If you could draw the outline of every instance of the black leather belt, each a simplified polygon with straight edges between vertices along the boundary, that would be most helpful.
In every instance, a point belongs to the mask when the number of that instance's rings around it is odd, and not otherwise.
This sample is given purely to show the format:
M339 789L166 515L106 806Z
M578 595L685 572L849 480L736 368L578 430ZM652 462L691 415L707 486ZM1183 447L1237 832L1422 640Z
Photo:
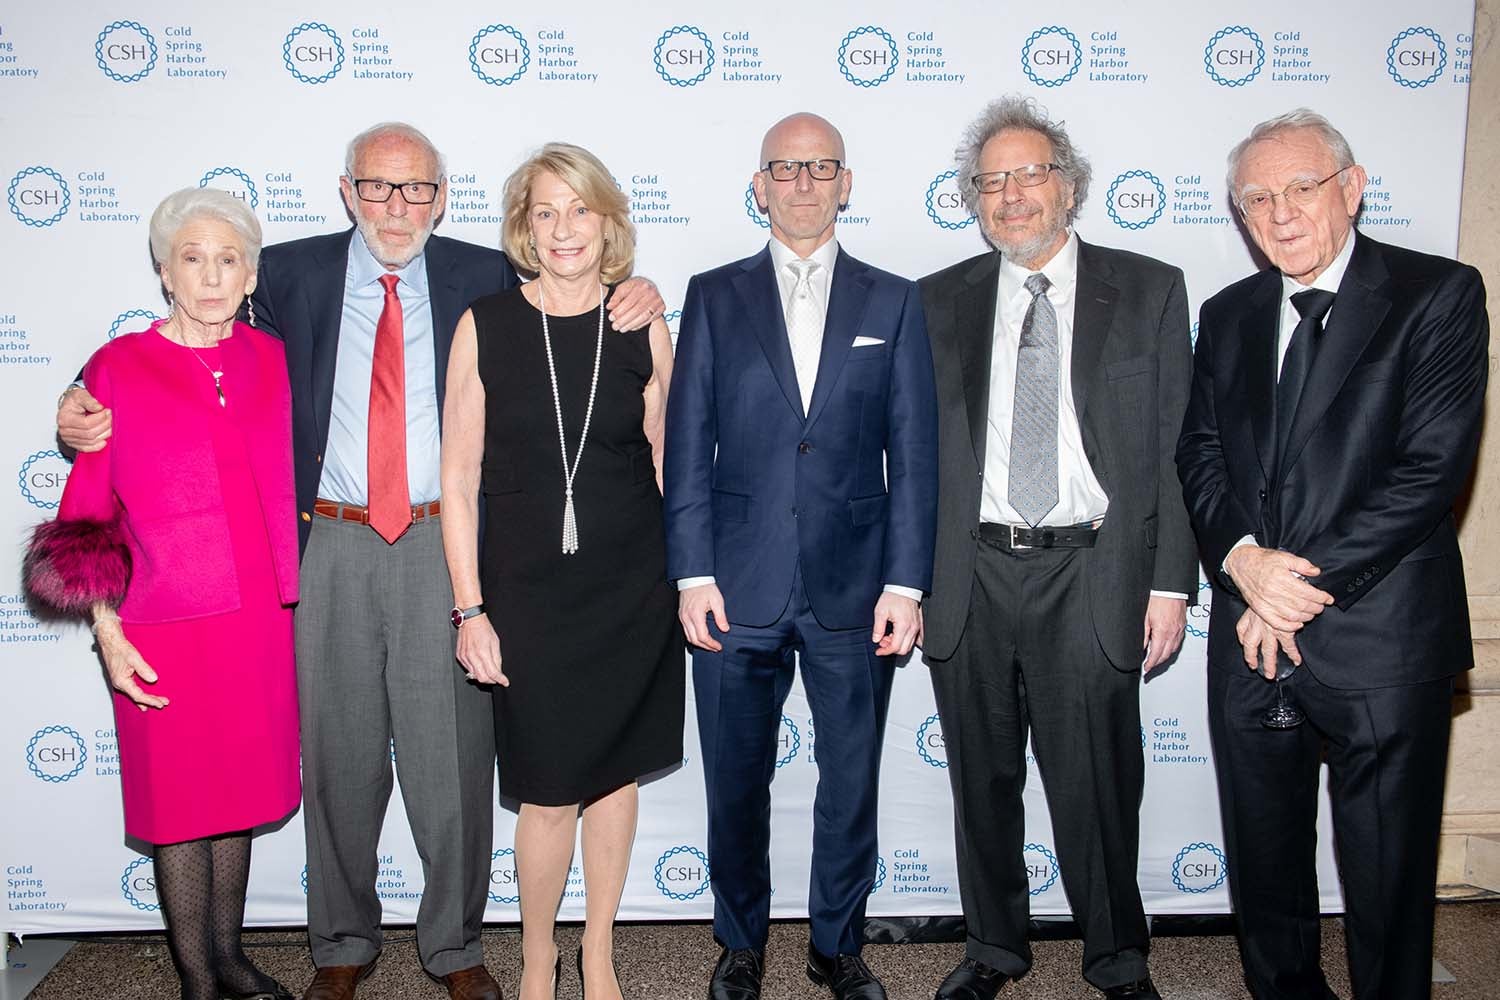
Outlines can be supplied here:
M976 531L972 533L976 539L1005 550L1039 548L1086 548L1095 546L1099 528L1098 522L1064 526L1027 527L993 523L981 523Z

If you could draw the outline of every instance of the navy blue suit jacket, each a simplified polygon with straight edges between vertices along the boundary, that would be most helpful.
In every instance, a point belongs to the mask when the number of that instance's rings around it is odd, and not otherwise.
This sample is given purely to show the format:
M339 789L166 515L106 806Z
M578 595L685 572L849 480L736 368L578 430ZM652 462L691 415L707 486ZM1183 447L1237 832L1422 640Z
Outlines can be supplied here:
M285 341L293 407L293 441L300 547L306 547L331 412L338 339L341 329L348 254L354 230L267 246L261 254L257 287L252 295L257 325ZM426 242L425 253L434 336L436 390L441 415L446 383L446 363L457 320L474 300L518 284L516 273L502 252L434 235Z
M886 583L930 591L937 495L937 415L931 358L919 292L914 283L871 267L840 251L833 272L820 361L808 413L803 409L771 258L768 248L755 256L693 277L687 288L667 413L664 483L669 578L715 576L731 622L763 627L776 621L787 605L798 564L813 614L826 629L869 626L880 591Z

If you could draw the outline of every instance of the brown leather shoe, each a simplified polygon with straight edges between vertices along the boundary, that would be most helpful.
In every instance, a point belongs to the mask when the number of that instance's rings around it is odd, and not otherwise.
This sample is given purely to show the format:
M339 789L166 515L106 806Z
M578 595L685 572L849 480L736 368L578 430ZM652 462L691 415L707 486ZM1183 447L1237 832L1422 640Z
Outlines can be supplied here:
M327 966L319 968L303 996L303 1000L354 1000L357 984L367 978L373 971L379 959L378 955L365 965L343 965Z
M439 981L448 989L451 1000L504 1000L501 989L482 963L481 964L439 977Z

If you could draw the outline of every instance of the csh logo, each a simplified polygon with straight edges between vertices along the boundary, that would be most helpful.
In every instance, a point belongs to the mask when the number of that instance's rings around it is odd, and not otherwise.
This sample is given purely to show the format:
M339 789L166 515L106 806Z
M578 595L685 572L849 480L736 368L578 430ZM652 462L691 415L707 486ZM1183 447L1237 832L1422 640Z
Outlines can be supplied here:
M940 719L936 713L926 718L916 732L916 748L920 757L932 767L944 769L948 767L944 737L940 727Z
M30 228L43 228L53 226L65 216L71 204L71 195L68 184L59 172L47 166L34 165L25 168L15 175L8 185L7 196L10 211L17 219Z
M1149 171L1136 169L1124 172L1115 178L1106 192L1106 208L1111 219L1120 227L1131 230L1140 230L1152 225L1162 216L1166 204L1165 189L1159 178Z
M753 181L747 187L744 194L744 203L747 216L760 228L769 229L770 225L766 213L760 209L754 190Z
M715 63L715 50L709 36L697 27L689 25L675 25L665 30L657 40L653 54L653 61L657 73L662 80L675 87L688 87L695 86L707 79Z
M1171 875L1173 883L1179 891L1192 894L1207 893L1221 886L1227 878L1227 860L1223 852L1216 845L1206 842L1197 842L1186 845L1178 852L1173 861Z
M1240 87L1252 81L1262 70L1265 59L1265 49L1260 36L1250 28L1239 24L1222 28L1211 37L1205 48L1203 60L1206 72L1215 82L1228 87Z
M151 323L164 318L147 309L130 309L118 314L111 323L108 332L108 339L114 339L128 323L129 327L125 332L134 332L139 324L147 326Z
M96 62L100 70L112 80L122 83L137 83L150 74L158 61L158 47L150 31L138 22L118 20L106 25L96 38L95 47Z
M212 169L205 173L198 183L198 188L214 187L223 190L247 204L252 211L258 207L258 193L255 183L248 173L238 168L230 166L221 166Z
M886 863L883 857L877 855L874 880L868 895L873 895L882 888L887 878L888 871Z
M130 862L124 869L120 879L120 885L123 897L133 908L146 912L154 912L160 910L160 903L157 896L152 859L142 856Z
M1029 896L1036 897L1049 889L1058 881L1059 871L1056 855L1047 847L1036 843L1028 843L1023 846L1023 858L1028 880L1030 885Z
M331 27L320 22L303 22L292 29L285 38L282 51L284 66L291 75L302 83L315 85L329 82L340 72L345 60L345 51L341 38Z
M674 900L683 901L694 899L706 892L710 885L710 874L708 860L705 854L695 846L679 845L666 850L656 862L654 872L656 886L662 894Z
M507 86L520 80L528 70L531 60L529 44L517 29L509 25L496 23L480 29L472 38L469 48L469 63L472 71L484 83L494 86Z
M975 222L976 218L965 206L956 182L957 170L948 170L935 176L926 189L925 200L926 213L932 223L946 230L962 230Z
M776 761L775 768L780 769L796 758L802 746L801 734L795 722L783 713L781 717L781 725L778 739L781 755Z
M490 901L498 904L513 905L519 903L519 882L515 864L514 849L504 848L493 852L487 894Z
M21 466L18 475L18 484L22 497L33 506L45 510L57 510L62 492L70 473L70 466L57 450L44 450L33 453L27 457Z
M1032 31L1023 45L1021 56L1022 69L1032 82L1047 89L1059 87L1073 79L1082 64L1082 49L1079 39L1068 29L1059 25L1051 25Z
M864 25L853 29L844 36L838 50L838 65L841 73L846 80L857 87L870 88L881 85L892 77L899 63L899 49L892 35L883 28L875 25Z
M1200 581L1197 602L1186 609L1186 632L1196 638L1207 640L1212 606L1212 584ZM1193 329L1194 340L1196 341L1197 327L1195 322Z
M1386 54L1387 69L1393 80L1402 86L1411 89L1424 88L1437 81L1443 74L1447 61L1447 47L1442 38L1432 29L1420 26L1404 29L1391 41Z
M88 759L87 747L80 734L70 727L62 725L52 725L39 730L29 740L26 749L27 767L35 777L49 783L60 783L67 782L81 773Z

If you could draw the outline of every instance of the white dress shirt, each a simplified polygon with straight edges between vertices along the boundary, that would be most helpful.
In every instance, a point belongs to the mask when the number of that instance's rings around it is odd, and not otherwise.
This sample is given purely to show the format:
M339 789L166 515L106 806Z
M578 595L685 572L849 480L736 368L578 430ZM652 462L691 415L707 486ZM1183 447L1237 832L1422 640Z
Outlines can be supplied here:
M1022 323L1033 298L1024 283L1032 273L1044 274L1051 284L1045 294L1056 313L1059 357L1058 456L1058 503L1041 520L1040 526L1067 526L1103 520L1108 510L1108 498L1086 457L1071 380L1074 318L1077 283L1078 245L1076 234L1070 231L1066 244L1036 273L1001 255L992 346L981 508L981 521L1026 527L1026 522L1008 502L1009 461L1017 363ZM1152 590L1150 595L1186 600L1185 593Z
M805 258L819 264L809 276L810 289L819 308L826 317L833 272L839 249L837 240L830 238ZM789 264L800 259L796 253L773 237L768 245L784 317L788 314L797 279ZM887 583L883 590L920 601L923 595L921 590ZM716 582L712 575L679 579L677 585L680 590Z

